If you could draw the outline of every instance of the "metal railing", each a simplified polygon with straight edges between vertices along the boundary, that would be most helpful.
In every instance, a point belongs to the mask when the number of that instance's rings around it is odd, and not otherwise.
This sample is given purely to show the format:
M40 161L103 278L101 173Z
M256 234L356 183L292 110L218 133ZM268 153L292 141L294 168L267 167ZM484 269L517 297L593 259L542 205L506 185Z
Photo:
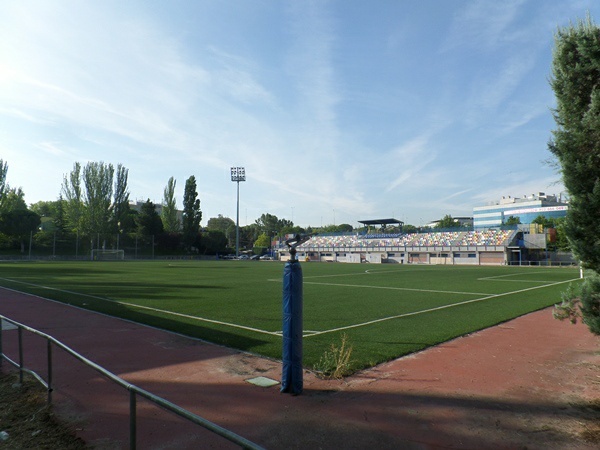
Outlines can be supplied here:
M264 448L185 409L128 382L86 358L53 337L33 328L15 321L0 314L0 367L4 359L19 370L19 382L23 383L23 374L27 373L31 375L47 389L47 400L48 404L52 403L53 382L52 377L52 346L55 345L115 383L129 391L129 421L130 449L136 449L137 422L136 413L137 396L143 397L157 405L234 443L245 449L262 449ZM23 345L23 334L24 330L44 338L47 342L47 380L43 379L40 375L24 366ZM3 321L12 324L17 328L18 336L18 362L8 357L3 350Z

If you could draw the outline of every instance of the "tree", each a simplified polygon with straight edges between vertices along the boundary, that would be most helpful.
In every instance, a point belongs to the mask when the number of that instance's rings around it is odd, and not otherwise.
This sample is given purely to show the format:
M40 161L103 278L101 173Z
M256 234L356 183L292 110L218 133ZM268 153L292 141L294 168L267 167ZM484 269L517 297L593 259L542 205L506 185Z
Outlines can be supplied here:
M570 245L566 234L565 227L565 219L566 218L563 217L555 219L556 239L556 249L562 251L567 252L571 252Z
M165 231L169 233L175 233L180 231L181 227L177 214L175 193L176 181L173 177L170 177L164 191L161 217Z
M256 223L241 227L239 231L240 233L240 248L252 248L254 243L258 238L261 233L260 228Z
M55 213L53 217L54 226L59 233L63 233L66 229L66 225L65 206L66 203L61 194L56 202Z
M600 29L588 15L587 19L558 30L555 35L555 46L553 54L551 83L556 99L556 107L553 111L556 128L548 145L550 151L558 161L564 185L571 197L564 228L574 254L581 262L583 267L592 270L593 274L587 277L579 297L583 319L593 332L600 332L600 327L593 328L591 324L600 319L600 284L595 281L600 269L600 178Z
M54 217L56 213L56 206L57 202L51 201L38 201L37 203L30 205L30 210L34 212L43 217Z
M40 201L36 203L31 205L29 209L37 214L41 217L41 223L40 230L46 232L53 232L57 231L56 223L54 218L58 215L58 209L59 201Z
M0 210L3 210L3 205L6 193L9 188L6 180L8 168L8 163L0 159Z
M330 224L322 227L321 226L320 232L323 233L336 233L338 232L338 228L337 225Z
M284 226L284 227L280 229L278 235L282 235L282 236L287 235L294 234L292 235L298 234L302 234L306 232L307 231L303 228L299 226Z
M262 233L254 243L254 247L263 247L267 248L270 247L270 240L269 236L265 233Z
M339 225L338 226L338 231L341 232L352 232L353 230L353 229L352 225L348 224L341 224Z
M285 219L280 219L279 220L277 216L267 213L262 214L260 218L256 220L254 225L256 225L260 233L265 233L268 235L278 234L282 234L284 229L291 229L295 227L292 221Z
M543 228L539 231L546 234L547 238L547 249L551 251L563 250L568 252L569 248L568 241L565 235L564 228L564 218L549 218L543 215L539 215L530 223L539 225Z
M200 201L197 197L198 195L195 178L192 174L186 181L184 192L183 205L183 221L182 225L183 231L183 242L186 247L191 248L197 240L202 216L202 213L200 209Z
M25 246L25 239L29 237L32 232L36 232L41 222L40 216L36 213L28 209L24 199L24 192L19 188L10 188L3 194L2 208L0 211L0 232L19 241L20 242L21 252L24 252Z
M457 228L461 226L460 222L455 219L450 215L446 215L436 224L435 229L440 229Z
M163 225L160 217L153 202L152 203L149 198L145 203L142 204L140 211L136 218L138 225L138 230L142 236L155 236L161 234L163 231Z
M81 164L76 161L70 174L64 176L60 194L64 196L64 222L70 230L87 234L92 238L96 235L105 237L110 234L133 230L135 225L132 212L129 206L128 177L128 170L121 164L117 165L116 176L113 165L102 162L89 162L82 168Z
M213 254L224 253L227 248L227 239L224 233L218 230L208 230L207 232L203 232L202 237L202 249L205 254Z
M28 209L24 199L24 193L21 188L8 188L4 195L3 195L1 212L7 212L15 210L19 210Z
M224 217L219 213L218 217L209 219L206 228L210 231L220 231L226 238L227 242L229 246L235 246L236 232L236 225L234 221L228 217Z
M5 211L0 214L0 232L13 237L19 240L21 245L21 252L24 252L25 246L25 240L29 237L31 232L36 232L41 222L40 217L38 214L25 208L19 208Z
M412 233L416 233L418 232L418 228L414 225L409 224L405 224L402 228L403 233L409 234Z
M218 217L209 219L207 223L207 229L220 231L226 233L231 226L235 226L235 222L231 219L227 217L223 217L220 213Z
M122 164L118 164L116 174L114 185L114 197L112 207L112 224L113 232L121 233L122 231L126 230L129 223L130 214L128 184L128 170Z
M83 224L84 206L81 185L81 164L76 161L70 174L64 176L61 191L64 195L65 203L65 221L70 229L77 232L83 231Z
M271 234L277 232L278 234L281 229L280 222L277 216L267 213L260 215L260 218L255 220L255 224L258 228L261 233Z
M545 229L550 228L554 228L555 224L555 223L554 219L550 218L545 217L547 216L542 215L538 215L531 223L540 225Z
M520 218L518 217L513 216L509 216L504 223L504 225L517 225L521 224Z
M113 181L114 169L111 163L107 165L102 162L88 162L84 168L82 174L82 180L85 187L85 200L86 210L84 226L87 233L92 234L104 234L108 232L111 221L111 203L113 191Z

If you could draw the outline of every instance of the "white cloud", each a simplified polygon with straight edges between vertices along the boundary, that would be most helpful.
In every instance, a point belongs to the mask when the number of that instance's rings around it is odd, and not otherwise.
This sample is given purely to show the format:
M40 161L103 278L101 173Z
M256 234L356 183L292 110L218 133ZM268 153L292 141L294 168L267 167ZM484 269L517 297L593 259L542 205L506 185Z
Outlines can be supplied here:
M39 148L46 153L47 153L52 156L62 156L68 153L68 152L63 149L59 143L53 142L42 142L37 145L38 149Z
M214 86L218 87L224 96L228 96L239 102L256 105L256 103L262 103L271 107L275 107L275 100L272 94L262 83L258 81L257 76L260 71L256 64L244 57L225 52L213 46L209 46L209 51L214 56L217 61L217 66L212 77Z
M423 172L436 158L436 154L429 144L430 140L429 134L414 137L411 141L392 150L384 159L389 164L386 168L386 172L395 174L392 181L386 185L386 191L389 192L395 189L399 186L404 185L410 182L417 182L418 179L423 176Z
M450 33L444 44L443 51L447 51L452 49L469 47L474 48L478 51L494 49L510 40L515 39L519 34L511 31L511 27L521 10L526 0L508 0L500 2L493 0L481 0L483 1L469 2L465 3L463 8L458 9L451 26Z

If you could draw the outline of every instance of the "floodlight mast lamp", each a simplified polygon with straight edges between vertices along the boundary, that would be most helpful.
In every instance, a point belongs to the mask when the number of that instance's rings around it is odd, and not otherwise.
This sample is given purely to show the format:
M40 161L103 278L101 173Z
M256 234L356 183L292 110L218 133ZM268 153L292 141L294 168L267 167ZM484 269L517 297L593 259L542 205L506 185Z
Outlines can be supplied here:
M236 220L236 257L239 257L239 183L245 181L246 181L245 168L243 167L231 167L231 181L237 183L237 197Z

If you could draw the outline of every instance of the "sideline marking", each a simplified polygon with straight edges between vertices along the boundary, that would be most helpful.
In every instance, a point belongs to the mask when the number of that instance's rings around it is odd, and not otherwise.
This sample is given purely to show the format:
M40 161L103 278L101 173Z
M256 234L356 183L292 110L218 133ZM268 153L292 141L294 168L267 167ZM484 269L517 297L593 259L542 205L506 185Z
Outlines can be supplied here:
M50 287L28 282L5 278L0 278L0 279L12 282L29 285L53 291L62 292L109 302L125 306L133 307L152 311L176 316L209 323L232 327L269 335L278 336L277 332L270 332L268 331L245 326L191 315L169 311L151 307L124 302L103 297ZM65 304L65 302L59 302Z
M381 318L366 322L319 332L306 336L307 337L351 329L395 319L418 315L426 313L450 308L471 303L475 303L489 299L534 290L575 281L579 280L579 278L553 283L546 285L532 287L510 292L492 295L453 304L446 305L419 311Z

